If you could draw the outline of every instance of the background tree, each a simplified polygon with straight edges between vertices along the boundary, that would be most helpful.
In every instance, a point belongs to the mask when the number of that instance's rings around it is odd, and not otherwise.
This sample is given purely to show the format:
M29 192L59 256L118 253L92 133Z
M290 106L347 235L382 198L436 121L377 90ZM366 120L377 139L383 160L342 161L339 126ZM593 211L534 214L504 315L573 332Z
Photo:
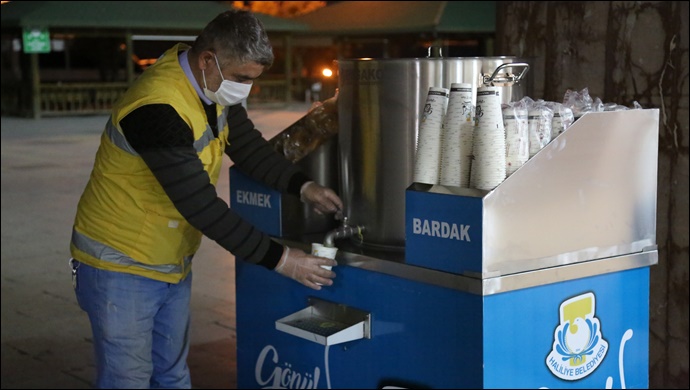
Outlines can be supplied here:
M259 13L267 14L272 16L288 18L309 13L315 10L326 6L326 1L232 1L233 8L244 9Z

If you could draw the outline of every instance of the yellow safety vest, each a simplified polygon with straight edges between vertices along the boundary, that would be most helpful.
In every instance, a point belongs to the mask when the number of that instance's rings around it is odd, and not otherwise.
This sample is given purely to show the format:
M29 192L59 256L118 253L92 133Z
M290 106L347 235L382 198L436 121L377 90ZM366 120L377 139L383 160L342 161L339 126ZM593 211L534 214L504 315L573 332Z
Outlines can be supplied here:
M228 133L226 111L217 106L219 128L223 127L218 138L214 136L197 92L187 78L178 61L178 52L189 47L183 44L179 44L169 50L149 69L142 74L116 105L103 133L91 176L79 203L70 246L72 257L86 264L102 269L129 273L176 284L191 271L191 259L200 246L202 234L185 220L176 209L144 161L125 139L119 121L136 108L149 104L167 104L172 106L193 131L194 146L213 185L217 184Z

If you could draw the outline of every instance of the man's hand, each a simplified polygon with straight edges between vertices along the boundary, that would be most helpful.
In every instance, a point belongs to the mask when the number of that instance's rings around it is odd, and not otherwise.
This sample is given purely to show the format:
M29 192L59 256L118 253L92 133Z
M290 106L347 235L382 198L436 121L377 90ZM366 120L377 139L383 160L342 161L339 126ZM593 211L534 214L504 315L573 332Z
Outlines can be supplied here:
M322 285L329 286L333 284L332 279L336 276L333 271L321 267L324 266L336 266L337 262L332 259L310 255L299 249L286 247L279 263L276 267L275 271L306 286L316 290L320 290Z
M310 112L317 108L321 106L325 103L333 105L337 104L338 94L339 94L339 90L340 89L336 88L334 96L331 97L322 102L320 101L314 101L310 107L308 111L309 112Z
M325 214L336 213L336 219L342 219L342 213L343 205L342 201L336 193L332 190L330 188L324 187L315 182L309 182L304 184L301 190L301 200L314 208L318 214Z
M308 113L319 107L323 105L323 102L318 101L314 101L316 102L313 102L308 111Z

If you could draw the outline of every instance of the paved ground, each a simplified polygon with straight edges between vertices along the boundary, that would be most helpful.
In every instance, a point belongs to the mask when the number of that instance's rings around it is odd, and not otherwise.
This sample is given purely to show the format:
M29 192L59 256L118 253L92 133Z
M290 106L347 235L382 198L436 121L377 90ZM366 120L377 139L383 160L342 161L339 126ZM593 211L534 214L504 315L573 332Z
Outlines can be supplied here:
M29 119L1 117L1 215L2 223L1 276L2 388L32 389L39 388L90 388L94 375L91 337L88 319L78 306L72 289L68 264L70 234L78 200L89 176L106 116L87 116L59 118ZM191 350L189 360L194 388L216 389L236 387L236 371L234 257L212 241L205 239L195 259L192 303ZM250 116L266 138L270 138L305 114L309 107L303 103L277 110L250 110ZM227 159L218 187L220 196L227 202L229 191L227 171L232 162Z

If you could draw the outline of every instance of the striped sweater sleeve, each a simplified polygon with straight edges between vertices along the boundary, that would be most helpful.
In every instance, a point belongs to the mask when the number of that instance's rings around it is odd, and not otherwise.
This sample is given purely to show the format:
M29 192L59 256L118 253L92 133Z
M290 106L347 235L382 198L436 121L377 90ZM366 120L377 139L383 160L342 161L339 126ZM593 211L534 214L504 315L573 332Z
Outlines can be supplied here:
M240 105L228 107L228 119L229 133L226 151L236 167L256 180L264 183L281 192L298 195L302 185L310 179L295 165L274 150L271 146L254 127L246 112L245 108Z
M274 268L282 254L282 246L239 216L228 207L227 203L219 197L193 146L194 139L190 128L171 106L162 104L141 106L121 120L120 125L127 140L132 147L142 158L161 185L173 204L183 217L194 227L236 256L250 262L262 265L270 269ZM292 178L282 177L286 182L290 182Z

